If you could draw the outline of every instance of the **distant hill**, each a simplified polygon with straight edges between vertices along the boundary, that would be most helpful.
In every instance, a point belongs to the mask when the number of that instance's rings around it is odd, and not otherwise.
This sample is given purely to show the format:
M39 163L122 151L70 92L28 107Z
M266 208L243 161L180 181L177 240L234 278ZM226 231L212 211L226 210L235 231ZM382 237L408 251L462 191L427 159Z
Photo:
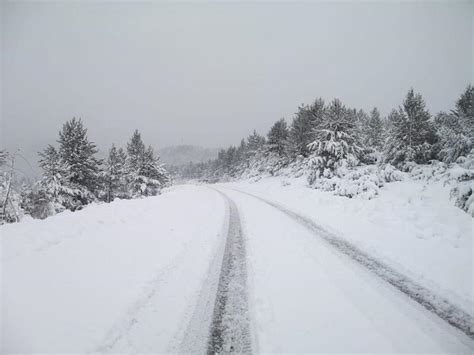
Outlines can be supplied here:
M218 148L206 148L198 146L188 145L179 145L177 146L171 146L159 149L158 152L160 159L161 163L168 165L173 165L178 166L186 164L190 162L198 163L207 161L211 159L217 158Z

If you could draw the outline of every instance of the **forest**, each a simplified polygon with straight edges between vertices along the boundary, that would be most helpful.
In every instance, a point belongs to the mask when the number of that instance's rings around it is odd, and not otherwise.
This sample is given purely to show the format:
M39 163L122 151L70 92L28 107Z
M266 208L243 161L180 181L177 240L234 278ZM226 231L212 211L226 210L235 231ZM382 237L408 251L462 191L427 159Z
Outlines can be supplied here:
M98 149L94 143L89 141L86 130L81 119L74 118L64 124L57 140L58 146L48 145L39 155L39 165L42 170L42 177L31 185L20 184L15 181L16 174L15 161L22 155L18 152L1 152L0 162L2 170L0 185L1 210L0 222L19 222L24 215L42 219L65 210L76 211L93 202L112 202L115 198L126 199L157 195L162 188L171 184L171 177L160 163L151 146L146 147L138 130L135 131L125 149L112 145L105 160L97 158Z
M469 214L474 214L474 87L469 85L453 105L452 111L431 114L421 94L410 89L402 103L384 118L375 106L369 113L346 106L338 98L328 102L319 97L312 103L299 106L290 124L283 118L276 121L265 136L254 131L238 145L219 150L217 159L202 163L192 163L169 167L170 174L160 162L152 147L146 147L137 129L124 149L113 144L106 159L97 159L98 147L87 138L87 131L81 119L74 118L64 124L55 145L48 145L39 155L39 164L43 175L33 184L19 184L14 162L21 154L17 152L0 151L0 223L20 221L24 215L42 219L65 210L76 211L93 202L110 202L117 198L130 199L159 194L161 189L172 184L173 177L210 183L245 178L256 178L267 175L305 176L309 187L331 191L340 196L374 198L385 183L402 179L402 171L416 176L427 175L420 167L429 166L428 178L443 174L446 179L454 182L451 193L454 203Z
M402 179L401 171L420 176L427 173L426 166L432 167L427 175L443 175L448 180L455 180L451 194L457 206L473 215L474 143L474 87L469 85L453 105L452 111L431 114L421 94L410 89L401 105L391 111L387 117L383 117L375 106L369 113L345 106L338 98L328 103L318 97L313 103L299 106L290 124L283 118L276 121L265 136L255 131L237 145L220 150L217 159L199 164L190 163L180 168L178 173L187 178L212 182L242 178L253 178L266 175L306 176L310 187L331 191L338 195L350 197L359 196L370 198L375 197L378 189L385 183Z

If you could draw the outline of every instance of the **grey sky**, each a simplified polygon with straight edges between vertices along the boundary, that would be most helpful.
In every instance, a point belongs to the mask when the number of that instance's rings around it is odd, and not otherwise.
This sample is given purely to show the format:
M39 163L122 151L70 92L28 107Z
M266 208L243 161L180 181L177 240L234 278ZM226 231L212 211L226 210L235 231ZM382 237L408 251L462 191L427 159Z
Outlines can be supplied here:
M189 4L113 2L4 2L2 9L2 89L1 145L11 149L21 147L27 156L35 158L34 152L55 141L62 122L74 116L83 118L91 138L105 152L112 142L123 145L136 127L142 131L145 141L157 147L185 143L212 147L237 143L254 128L264 133L274 121L281 117L290 119L300 103L309 103L318 95L328 100L337 97L350 106L368 109L377 105L384 114L400 103L411 85L423 94L432 112L450 109L455 99L473 78L474 65L473 50L473 3L468 1L408 2L353 2L344 3L315 2L311 3L193 3Z

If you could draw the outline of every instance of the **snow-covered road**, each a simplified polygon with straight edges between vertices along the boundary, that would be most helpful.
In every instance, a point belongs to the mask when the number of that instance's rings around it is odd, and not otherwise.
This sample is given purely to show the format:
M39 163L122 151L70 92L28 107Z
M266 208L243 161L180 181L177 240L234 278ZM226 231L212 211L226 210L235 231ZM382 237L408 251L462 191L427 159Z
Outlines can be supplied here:
M222 185L214 186L178 186L157 197L92 206L75 213L64 213L43 221L33 220L1 227L2 241L2 333L1 352L111 352L116 353L203 352L223 349L248 352L376 352L473 353L473 340L376 274L339 251L315 231L259 199Z
M304 226L275 208L251 196L232 190L223 188L224 193L235 201L240 211L248 254L249 276L249 296L253 330L256 341L254 348L260 352L420 352L428 353L449 352L472 352L472 341L465 335L452 327L401 292L360 265L340 253Z

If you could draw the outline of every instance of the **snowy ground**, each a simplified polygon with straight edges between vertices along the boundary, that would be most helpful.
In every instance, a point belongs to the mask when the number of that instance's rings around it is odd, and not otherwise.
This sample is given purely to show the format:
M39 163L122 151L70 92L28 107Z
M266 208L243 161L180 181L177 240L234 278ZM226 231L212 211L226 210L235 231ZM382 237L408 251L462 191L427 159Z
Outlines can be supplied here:
M0 227L2 254L2 352L109 352L113 353L160 352L204 352L209 349L209 337L212 330L217 338L236 343L231 329L250 332L250 346L253 352L384 352L473 353L473 340L376 275L328 245L317 234L275 208L255 198L237 191L241 190L275 201L308 217L407 275L472 314L472 218L449 203L442 188L409 182L386 184L378 198L370 201L344 198L306 188L299 179L268 178L262 180L203 186L176 186L158 197L90 206L76 213L63 213L43 221L31 220ZM244 325L249 323L249 328L236 326L236 319ZM248 306L242 307L242 298L247 298ZM215 317L218 307L223 310Z
M88 207L76 213L63 213L43 221L31 220L1 227L2 253L2 352L64 352L69 353L99 351L122 352L163 352L173 345L173 338L186 323L194 308L195 297L208 274L209 261L213 256L225 215L225 206L221 196L207 189L187 186L174 189L160 196L139 200L121 201Z
M307 188L305 179L292 179L280 177L262 179L256 182L251 180L225 184L223 186L249 192L276 202L308 217L326 229L347 240L398 270L416 280L424 286L434 290L448 299L453 303L474 314L474 231L474 219L458 208L449 199L449 187L444 187L442 182L427 183L422 181L403 181L386 184L380 191L380 195L371 200L335 196L331 193Z
M469 341L403 294L349 259L342 257L322 240L281 212L252 197L233 191L224 190L236 202L241 214L248 247L248 256L252 313L257 351L265 353L299 352L306 353L341 353L355 352L359 353L402 352L430 353L445 352L467 352Z

